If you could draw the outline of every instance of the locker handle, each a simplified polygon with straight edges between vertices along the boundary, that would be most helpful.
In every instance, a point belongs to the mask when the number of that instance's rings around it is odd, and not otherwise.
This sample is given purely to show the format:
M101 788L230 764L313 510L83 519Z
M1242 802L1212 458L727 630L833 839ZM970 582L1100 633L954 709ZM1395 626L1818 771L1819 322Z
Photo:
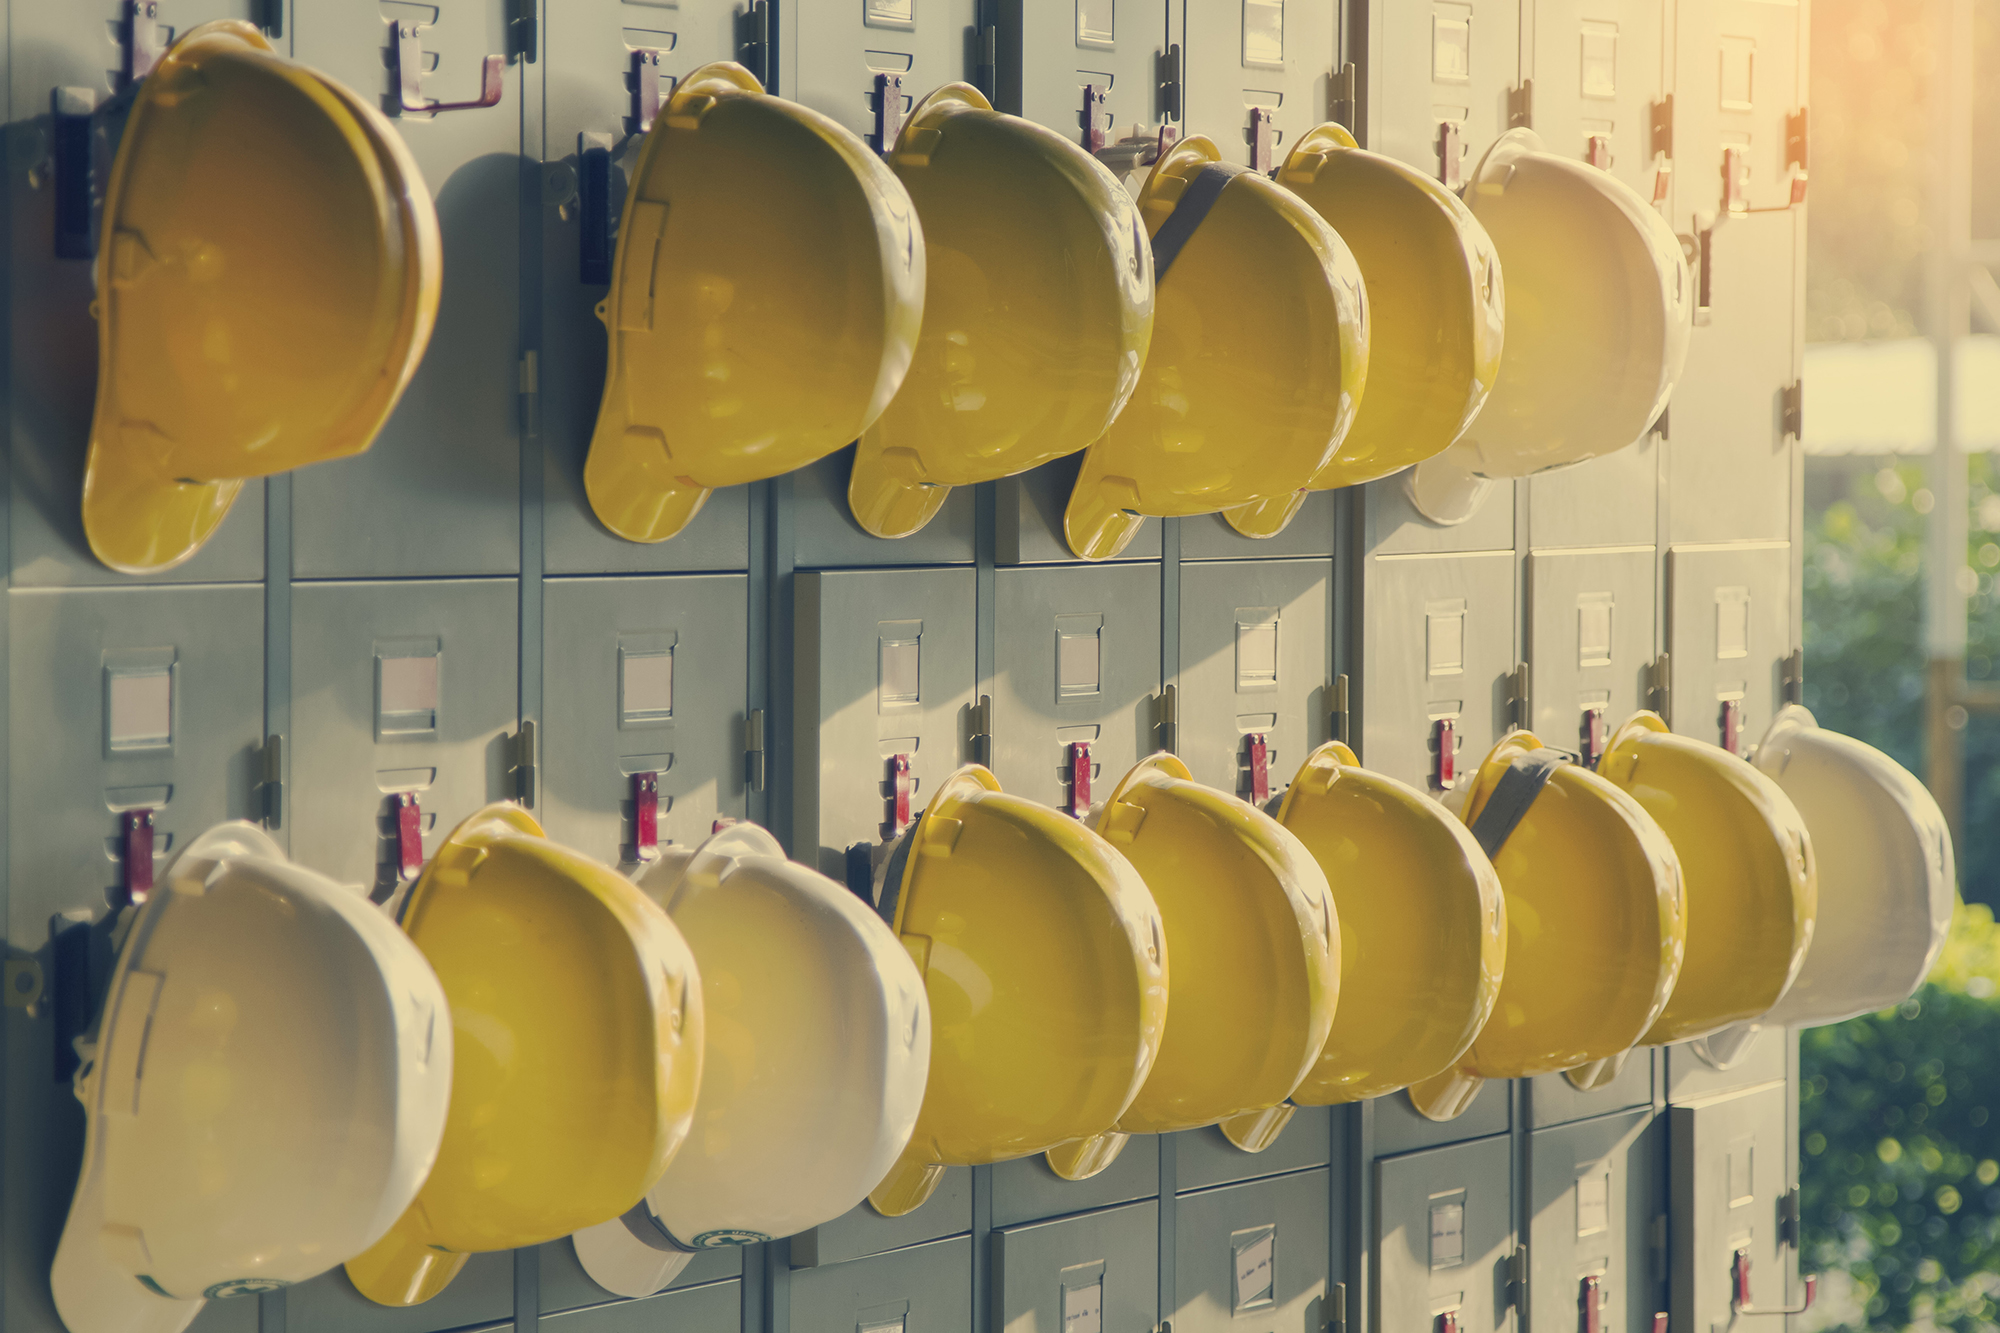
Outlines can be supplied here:
M1455 781L1455 752L1456 748L1455 723L1454 718L1440 718L1433 723L1433 734L1435 753L1433 765L1433 782L1439 790L1451 790Z
M153 811L150 807L120 812L120 841L124 891L127 902L137 906L146 902L154 886L154 834Z
M1250 733L1245 739L1251 803L1261 807L1270 797L1268 750L1266 733Z
M643 863L656 859L659 855L658 820L659 774L653 770L631 775L631 786L634 816L634 860Z
M1581 1333L1601 1333L1602 1319L1601 1275L1593 1275L1582 1277L1580 1284Z
M1092 764L1091 743L1087 741L1074 741L1067 745L1067 765L1070 791L1066 811L1074 818L1082 819L1086 817L1092 804Z
M900 74L877 73L874 77L874 127L870 145L878 153L886 156L895 146L903 125L904 108Z
M910 755L897 752L887 761L890 789L891 817L887 833L890 838L898 836L908 828L912 820L912 798L916 783L912 776Z
M1738 699L1722 700L1720 720L1721 747L1733 755L1741 756L1742 701Z
M418 25L414 23L397 23L396 28L395 58L397 67L400 108L405 112L432 113L493 107L501 101L504 89L505 56L489 55L483 59L480 94L472 100L446 102L426 97L423 90L424 55Z
M397 863L399 881L415 880L421 872L424 860L422 837L423 814L417 792L412 791L397 794L391 799L396 819Z
M660 109L661 97L660 83L662 50L655 48L634 48L630 54L630 78L632 86L632 111L633 133L643 135L651 129Z
M1582 766L1594 771L1608 746L1608 727L1605 704L1593 704L1583 711L1580 741L1581 745L1579 758Z
M122 48L121 86L128 86L149 75L166 53L171 28L159 21L159 0L127 0L120 25L120 40Z

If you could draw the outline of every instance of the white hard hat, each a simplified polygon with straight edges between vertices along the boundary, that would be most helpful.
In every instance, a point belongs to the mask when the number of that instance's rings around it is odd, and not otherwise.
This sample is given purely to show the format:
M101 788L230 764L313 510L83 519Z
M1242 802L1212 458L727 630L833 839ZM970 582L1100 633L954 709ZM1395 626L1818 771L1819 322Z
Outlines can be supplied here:
M1497 379L1477 417L1453 446L1419 465L1406 484L1417 508L1436 523L1454 523L1469 518L1492 479L1518 478L1618 451L1640 441L1658 417L1683 370L1691 335L1695 299L1690 271L1672 227L1636 192L1606 170L1548 151L1533 130L1511 129L1487 151L1465 192L1466 203L1490 236L1505 274L1506 338Z
M699 1249L769 1240L831 1221L856 1206L888 1171L912 1135L930 1068L930 1016L923 979L902 943L869 905L826 875L787 860L777 839L752 824L726 826L692 851L672 849L636 874L640 886L666 909L696 955L707 997L706 1062L690 1136L649 1195L623 1216L573 1234L580 1264L597 1284L618 1295L638 1297L663 1289Z
M363 896L290 862L274 839L246 822L212 827L173 858L158 886L127 924L95 1042L76 1078L87 1116L83 1168L51 1272L55 1306L70 1333L180 1333L209 1299L277 1289L334 1268L379 1240L414 1199L437 1155L451 1091L452 1030L443 989L416 946Z

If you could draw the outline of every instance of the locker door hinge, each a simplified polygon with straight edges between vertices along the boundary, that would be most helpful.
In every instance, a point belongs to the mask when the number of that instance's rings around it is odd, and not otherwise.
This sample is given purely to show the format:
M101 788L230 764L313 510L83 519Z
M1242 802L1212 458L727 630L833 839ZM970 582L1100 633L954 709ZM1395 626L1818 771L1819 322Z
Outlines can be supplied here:
M1780 1243L1794 1249L1799 1248L1801 1236L1801 1202L1799 1188L1793 1187L1778 1199L1778 1230Z
M765 789L767 757L765 735L765 711L761 709L750 709L746 717L744 746L745 750L745 779L748 790L752 792L761 792Z
M1328 1317L1323 1326L1323 1333L1346 1333L1347 1323L1347 1299L1346 1284L1342 1282L1334 1282L1331 1286L1325 1307L1328 1312Z
M1693 272L1695 291L1693 322L1695 326L1706 327L1712 322L1713 292L1713 271L1712 256L1714 227L1712 223L1691 234L1682 234L1679 238L1684 256Z
M1179 44L1172 44L1158 58L1157 72L1158 82L1158 108L1163 119L1177 121L1183 118L1182 50Z
M1164 686L1159 698L1157 732L1157 749L1176 754L1178 737L1178 711L1177 688L1173 683Z
M1508 128L1531 128L1533 117L1533 81L1524 79L1519 87L1508 90Z
M1531 687L1531 668L1528 663L1520 662L1511 674L1508 682L1510 719L1511 727L1523 730L1529 729L1532 720Z
M1328 114L1330 119L1352 132L1358 119L1358 71L1354 62L1347 62L1335 70L1330 82Z
M522 354L518 369L518 391L520 398L520 426L525 436L534 437L539 435L539 417L540 407L538 350L530 348Z
M1656 658L1651 668L1648 688L1649 708L1671 726L1671 685L1672 667L1670 653L1662 652Z
M267 36L274 38L284 36L284 14L285 0L261 0L259 17L257 23Z
M772 58L771 18L768 0L751 0L745 11L738 19L738 33L742 62L769 91L774 71Z
M976 53L974 82L979 91L992 102L997 96L998 25L987 24L976 29Z
M515 798L525 807L532 808L537 804L538 753L538 726L534 720L523 720L512 742L512 769Z
M970 712L970 729L968 737L968 755L970 761L991 769L993 763L992 704L991 696L982 694Z
M282 826L283 816L284 781L283 750L284 738L278 734L270 734L261 749L261 775L259 785L260 818L266 829L277 829Z
M1791 173L1790 204L1795 206L1805 203L1808 181L1808 109L1801 108L1786 116L1786 164Z
M1335 676L1332 694L1332 704L1329 729L1334 740L1344 745L1352 745L1350 689L1350 678L1345 672Z
M1795 381L1783 389L1781 395L1781 434L1788 437L1803 438L1803 381Z
M536 0L513 0L509 22L509 54L519 57L528 63L536 63L538 59L538 20L536 14Z
M1781 663L1781 697L1786 704L1803 704L1803 686L1804 656L1802 647L1796 647Z
M1656 206L1665 202L1672 176L1674 152L1674 96L1670 93L1650 105L1649 148L1654 170L1652 201Z
M1519 1246L1508 1256L1506 1274L1506 1304L1519 1312L1526 1312L1529 1280L1528 1252L1526 1246Z

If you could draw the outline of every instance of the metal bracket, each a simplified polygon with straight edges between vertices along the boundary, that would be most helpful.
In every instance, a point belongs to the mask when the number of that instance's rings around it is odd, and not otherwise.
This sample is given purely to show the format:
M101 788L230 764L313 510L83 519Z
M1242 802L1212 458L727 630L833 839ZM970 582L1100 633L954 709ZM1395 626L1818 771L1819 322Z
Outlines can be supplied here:
M1337 69L1330 80L1328 118L1352 132L1358 118L1358 71L1354 62L1346 62Z
M398 881L410 881L416 879L422 870L424 859L422 836L423 814L417 792L411 791L394 795L391 800L397 848L396 868Z
M1159 711L1156 735L1159 750L1177 754L1178 740L1178 693L1176 684L1166 684L1159 697Z
M1437 146L1439 165L1438 178L1447 190L1458 191L1463 188L1463 150L1461 126L1457 122L1443 121L1438 123Z
M1095 153L1103 149L1108 141L1109 120L1110 116L1108 109L1109 86L1086 82L1082 87L1082 105L1079 122L1082 131L1081 144L1088 152Z
M1722 153L1722 210L1732 216L1750 213L1749 198L1750 161L1747 149L1741 146L1724 146Z
M395 26L395 55L401 111L411 113L430 113L487 108L498 104L503 96L506 58L500 55L488 55L483 59L481 89L478 98L468 101L446 102L426 97L423 90L424 57L418 24L398 22Z
M752 709L747 713L745 728L745 779L748 790L752 792L762 792L765 788L767 773L767 760L765 740L765 713L763 709Z
M261 775L259 790L262 822L267 829L282 828L284 791L283 735L273 734L267 737L261 752Z
M1432 739L1434 751L1432 770L1433 785L1440 791L1451 790L1455 780L1455 753L1456 749L1455 718L1441 718L1434 721L1432 729Z
M1268 175L1275 171L1278 136L1274 112L1265 107L1251 107L1249 114L1249 128L1247 136L1250 148L1250 163L1254 171Z
M1334 740L1344 745L1351 745L1351 712L1349 675L1340 672L1334 679L1330 725L1329 729Z
M525 807L532 808L537 804L538 755L538 726L534 720L523 720L513 742L513 770L516 799Z
M1266 733L1249 733L1245 738L1246 759L1248 771L1249 802L1260 807L1270 798L1269 766L1268 761L1269 751Z
M643 771L630 775L633 810L633 861L643 863L656 859L659 854L658 820L659 798L659 773L655 771Z
M1610 170L1613 164L1612 146L1610 136L1602 134L1593 134L1588 137L1585 158L1589 164L1602 170Z
M1065 810L1073 817L1081 820L1087 816L1092 802L1092 766L1091 741L1069 742L1066 748L1066 763L1069 791Z
M1674 149L1674 96L1670 93L1650 105L1649 148L1654 164L1654 181L1651 201L1657 206L1665 202L1672 177Z
M1751 1301L1751 1257L1747 1249L1739 1249L1734 1252L1731 1271L1732 1287L1732 1310L1739 1315L1794 1315L1803 1313L1811 1308L1816 1299L1817 1275L1804 1275L1805 1294L1803 1303L1796 1307L1778 1307L1758 1308Z
M120 812L120 855L122 870L122 888L127 902L133 905L144 904L154 887L154 811L151 807Z
M1784 387L1781 393L1781 431L1783 435L1802 439L1803 431L1803 381L1796 381Z
M970 714L970 733L968 737L968 752L971 761L990 768L993 762L992 711L992 700L990 695L980 695Z
M887 155L893 148L902 128L904 108L900 74L877 73L874 77L874 129L870 137L871 146L878 154Z
M663 50L656 48L635 48L630 52L629 69L632 98L632 133L645 134L652 128L661 107L660 79Z
M1581 1333L1602 1333L1602 1312L1604 1300L1601 1275L1593 1274L1583 1277L1580 1281L1579 1301Z
M1521 85L1508 91L1508 128L1531 128L1533 115L1533 80L1524 79Z
M168 50L171 28L159 21L159 0L126 0L120 22L120 42L123 49L119 83L121 88L128 87L150 74Z

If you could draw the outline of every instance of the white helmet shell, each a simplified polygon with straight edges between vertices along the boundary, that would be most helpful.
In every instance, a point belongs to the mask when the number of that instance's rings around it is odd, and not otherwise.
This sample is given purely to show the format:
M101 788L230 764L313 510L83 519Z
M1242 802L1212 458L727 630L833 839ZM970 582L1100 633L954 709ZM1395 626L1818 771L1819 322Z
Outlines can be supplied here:
M276 841L249 823L213 827L179 852L134 918L114 968L95 1045L76 1079L87 1117L83 1166L51 1274L55 1305L69 1333L180 1333L209 1299L277 1289L335 1268L377 1241L410 1204L435 1161L450 1096L453 1032L442 987L415 945L364 897L288 860Z
M858 1204L894 1164L913 1132L928 1078L931 1019L923 980L907 950L869 905L828 876L788 860L774 836L751 824L724 828L691 852L672 850L634 874L642 888L665 907L691 947L702 972L706 1005L706 1062L691 1134L654 1189L625 1216L575 1233L572 1240L583 1268L606 1291L637 1298L664 1288L698 1250L788 1236L832 1220Z

